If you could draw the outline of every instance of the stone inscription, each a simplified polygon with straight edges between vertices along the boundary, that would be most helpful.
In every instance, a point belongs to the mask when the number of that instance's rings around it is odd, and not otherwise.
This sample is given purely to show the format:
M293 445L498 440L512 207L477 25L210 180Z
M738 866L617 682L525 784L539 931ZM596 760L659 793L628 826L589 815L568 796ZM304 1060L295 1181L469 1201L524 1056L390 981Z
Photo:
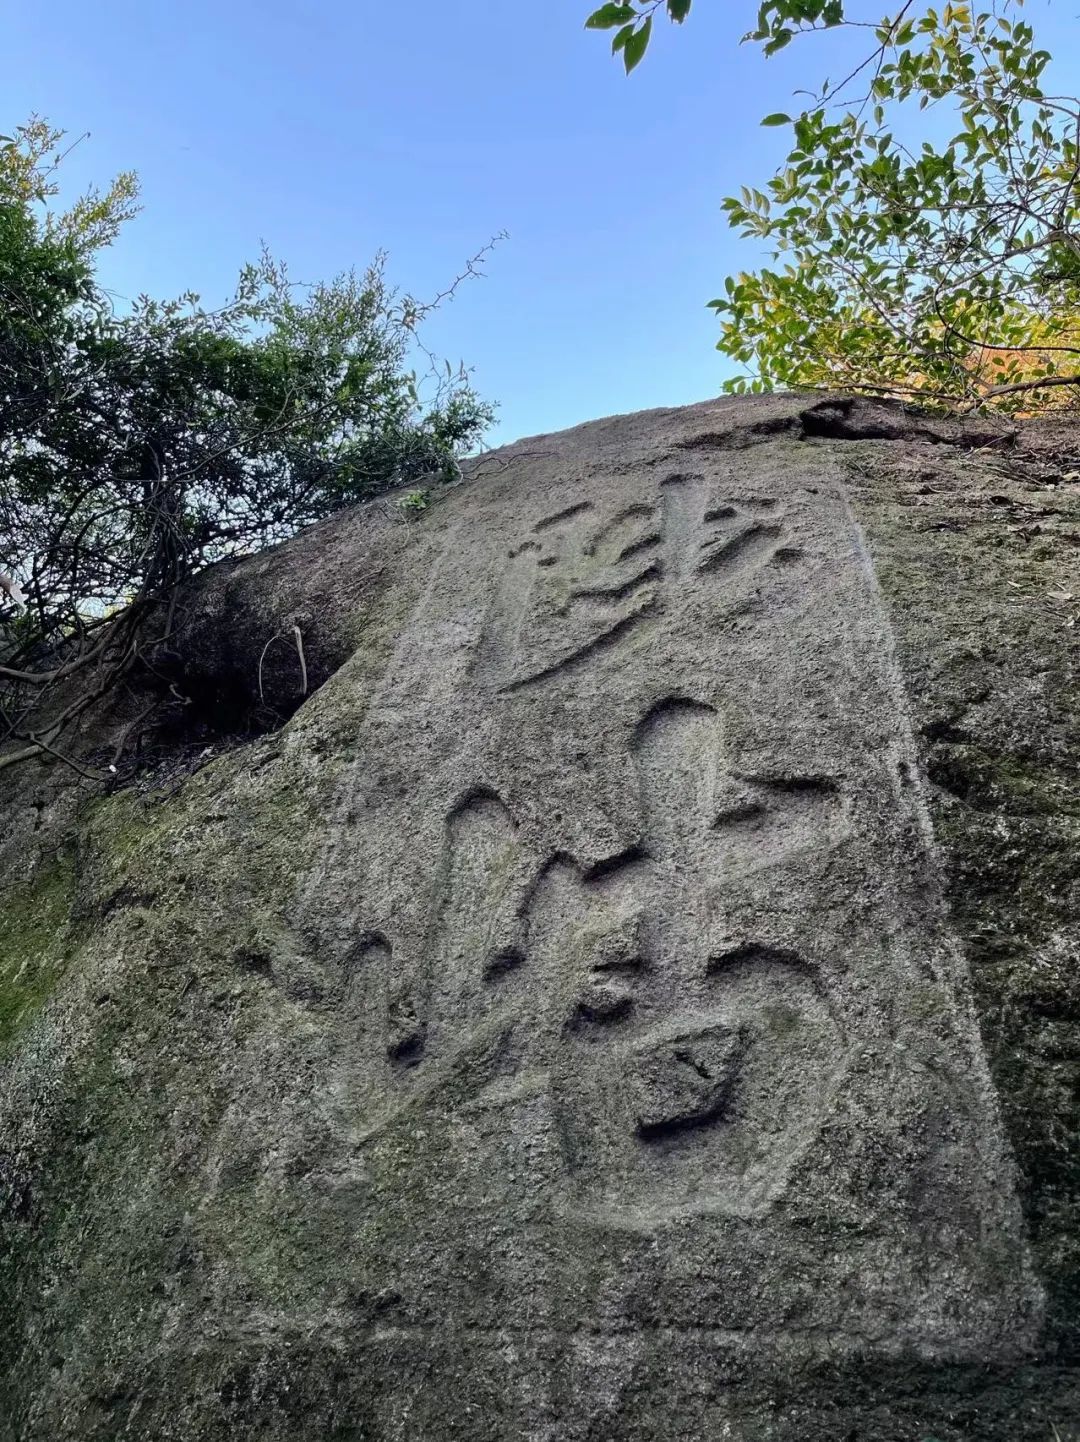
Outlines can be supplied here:
M359 1216L409 1214L421 1255L470 1288L481 1274L458 1244L467 1237L525 1317L537 1276L558 1278L550 1302L558 1319L584 1276L597 1279L587 1326L602 1330L618 1305L641 1336L647 1321L803 1345L902 1348L915 1336L976 1356L1015 1334L1027 1287L1020 1217L959 955L948 927L891 637L860 535L829 468L782 476L780 452L766 464L663 477L649 465L579 483L574 502L523 521L478 508L487 530L473 557L459 526L431 539L429 576L364 720L341 802L343 822L311 881L312 970L327 976L318 1035L328 1057L328 1100L346 1153L332 1180Z
M676 601L688 578L695 574L707 578L736 601L762 567L788 565L801 559L801 549L789 542L783 509L774 498L714 502L702 478L677 475L662 483L659 505L636 503L604 518L586 501L539 520L529 537L510 551L477 658L479 676L503 690L514 691L579 668L623 640Z
M399 974L385 938L364 941L354 970L365 973L369 1025L376 1023L389 1115L420 1096L472 1108L499 1108L533 1096L547 1098L564 1161L568 1194L588 1211L629 1225L702 1208L752 1216L769 1206L815 1134L845 1062L841 1028L815 965L761 933L730 935L716 929L726 880L779 864L802 849L834 846L849 833L847 805L830 777L737 776L725 760L719 716L709 707L674 698L643 718L633 744L641 817L641 842L624 856L589 870L567 855L532 857L522 845L509 804L486 789L464 798L447 819L442 873L426 965Z

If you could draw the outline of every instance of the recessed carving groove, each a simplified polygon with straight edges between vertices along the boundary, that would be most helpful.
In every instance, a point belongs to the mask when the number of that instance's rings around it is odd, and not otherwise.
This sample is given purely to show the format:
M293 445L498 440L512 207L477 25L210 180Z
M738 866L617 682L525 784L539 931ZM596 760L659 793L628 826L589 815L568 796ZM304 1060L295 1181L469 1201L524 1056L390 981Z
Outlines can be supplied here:
M773 543L783 534L779 525L754 525L748 527L729 541L721 537L704 547L705 553L697 568L699 573L722 571L729 573L742 569L768 558L775 550Z
M593 505L586 501L573 504L538 521L533 528L536 533L540 533L573 519L593 511Z
M584 554L591 557L595 554L604 540L615 532L628 521L654 520L655 508L651 505L636 503L618 512L600 527L584 546ZM639 540L633 543L636 548L654 538L658 539L657 532L651 532ZM626 550L620 552L614 559L623 559Z
M587 867L583 873L583 879L587 884L600 882L614 873L627 869L647 860L649 854L642 845L636 844L617 854L600 860Z
M612 583L608 585L577 588L571 594L571 600L618 600L630 595L647 582L660 580L662 569L659 561L652 561L639 572L620 583Z
M622 617L595 637L584 647L572 655L555 662L532 675L524 677L501 688L505 692L510 693L521 690L556 676L577 674L598 654L613 646L636 627L639 622L658 611L656 597L650 596L642 601L630 614Z

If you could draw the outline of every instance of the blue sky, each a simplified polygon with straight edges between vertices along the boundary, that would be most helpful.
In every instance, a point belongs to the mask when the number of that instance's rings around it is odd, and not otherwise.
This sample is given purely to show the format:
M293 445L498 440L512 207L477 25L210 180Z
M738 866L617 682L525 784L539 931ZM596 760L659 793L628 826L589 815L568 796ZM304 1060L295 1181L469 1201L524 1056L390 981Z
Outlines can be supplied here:
M239 266L265 242L298 279L321 279L387 249L391 279L419 296L435 292L497 231L510 232L488 263L486 280L471 284L430 324L425 338L439 353L473 366L478 389L501 406L495 442L617 412L694 401L716 394L729 370L715 348L716 322L704 306L730 272L753 266L755 252L726 227L719 200L744 183L761 185L784 154L786 131L759 128L761 115L789 106L792 90L841 69L860 37L820 37L792 46L770 62L736 41L756 12L756 0L699 0L684 28L661 24L645 62L629 80L607 56L607 37L581 30L590 0L554 0L532 6L505 0L157 0L51 0L48 5L5 6L0 74L3 131L35 112L73 133L92 132L65 166L74 186L134 168L142 181L144 209L102 264L103 281L121 295L197 290L209 301L228 295ZM1074 5L1033 0L1027 10L1056 54L1076 42Z

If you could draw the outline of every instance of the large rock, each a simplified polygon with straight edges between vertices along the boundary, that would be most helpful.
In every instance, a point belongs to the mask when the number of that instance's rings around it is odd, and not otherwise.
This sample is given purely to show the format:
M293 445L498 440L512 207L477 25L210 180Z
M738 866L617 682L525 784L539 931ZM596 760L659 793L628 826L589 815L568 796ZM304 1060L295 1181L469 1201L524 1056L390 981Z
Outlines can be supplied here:
M0 1192L2 1204L0 1436L6 1439L720 1439L1027 1439L1080 1427L1080 1069L1075 671L1077 476L1070 432L915 420L896 408L787 397L621 417L505 448L408 526L385 503L357 509L265 556L212 574L192 593L177 666L204 729L277 699L291 721L170 783L82 796L54 772L9 780L0 947Z

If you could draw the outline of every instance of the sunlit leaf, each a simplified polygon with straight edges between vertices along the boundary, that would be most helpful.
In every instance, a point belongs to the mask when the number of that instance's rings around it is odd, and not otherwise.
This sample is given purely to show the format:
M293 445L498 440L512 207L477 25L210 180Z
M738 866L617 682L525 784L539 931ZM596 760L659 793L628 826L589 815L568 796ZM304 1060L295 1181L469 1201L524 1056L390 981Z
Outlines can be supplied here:
M640 62L646 51L651 37L652 19L651 14L628 38L623 47L623 54L626 74L629 74Z
M631 4L606 3L600 7L589 16L585 23L586 28L595 29L609 29L634 21L637 13Z

